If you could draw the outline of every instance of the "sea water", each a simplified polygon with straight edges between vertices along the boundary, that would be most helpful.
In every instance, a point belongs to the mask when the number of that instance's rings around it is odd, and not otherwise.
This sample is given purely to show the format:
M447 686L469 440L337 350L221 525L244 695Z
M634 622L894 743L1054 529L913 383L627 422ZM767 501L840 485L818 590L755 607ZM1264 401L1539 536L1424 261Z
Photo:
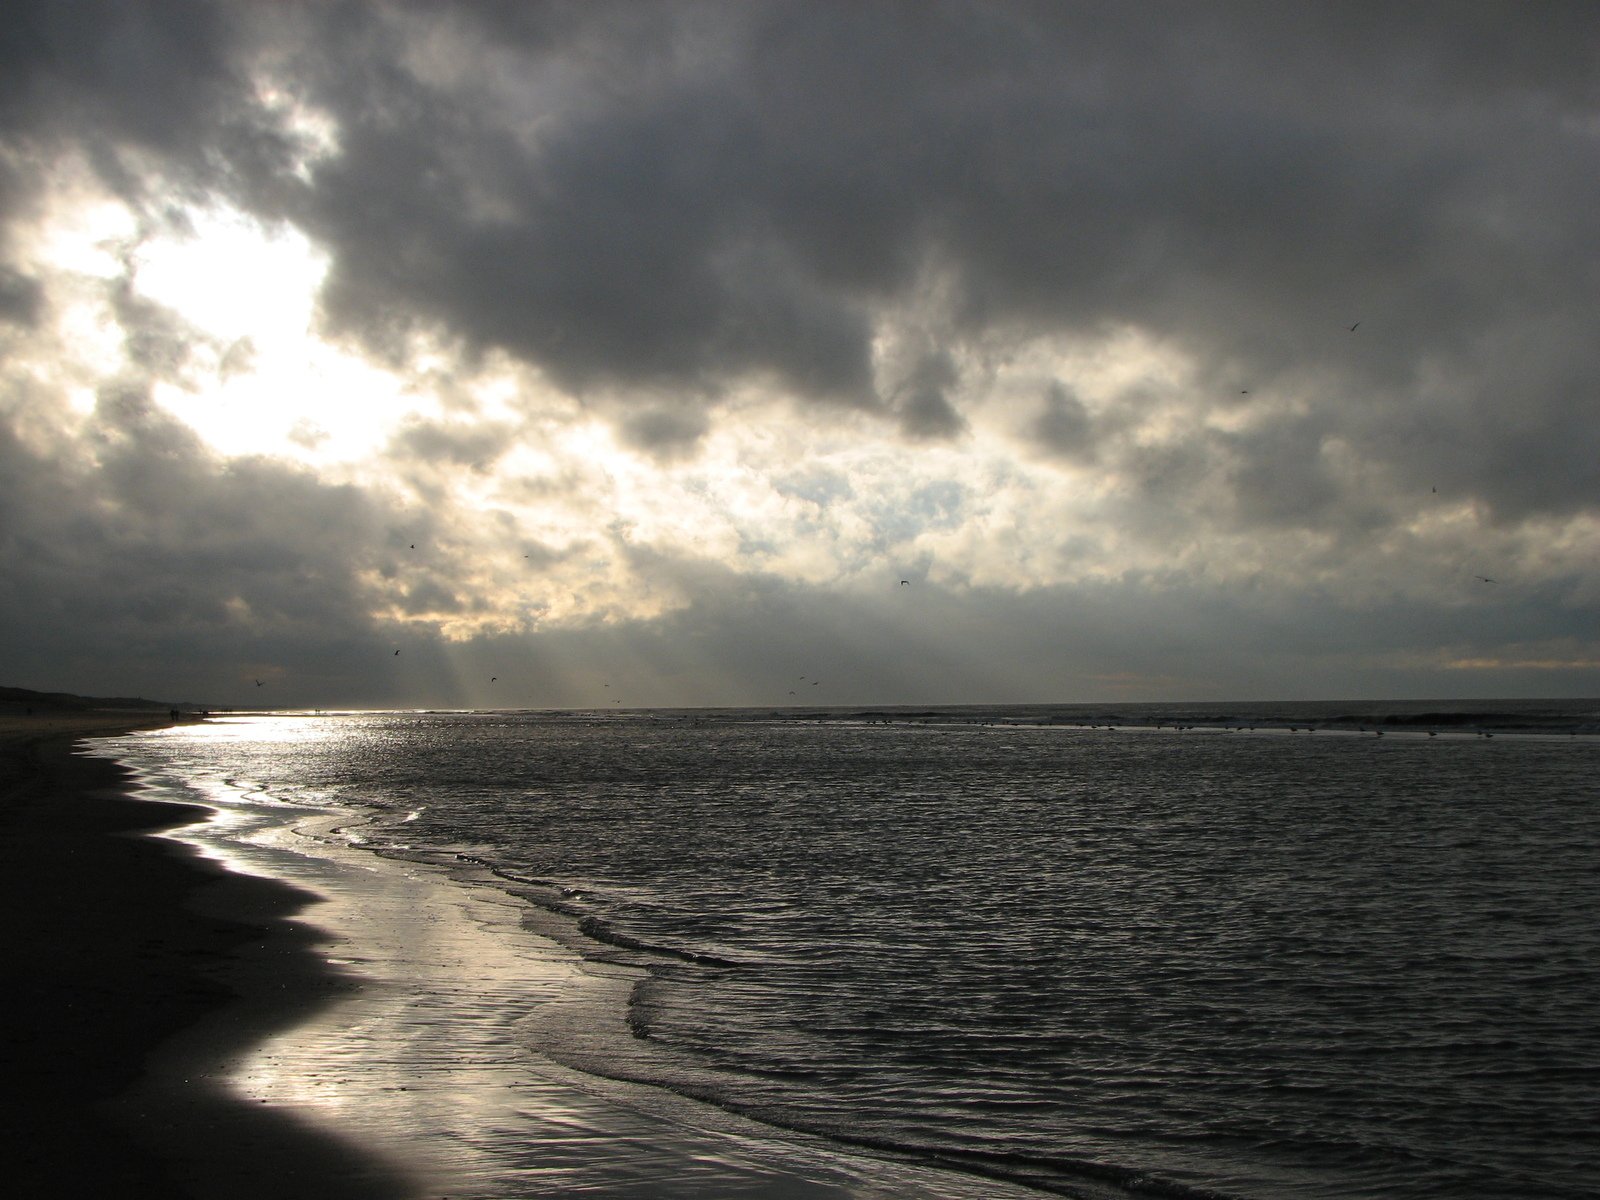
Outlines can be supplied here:
M1600 716L1594 703L1493 705L1351 705L556 713L396 713L235 717L114 743L156 788L219 805L258 801L350 812L338 836L373 853L487 875L524 909L524 923L632 981L608 998L627 1020L547 1022L524 1030L539 1053L582 1073L623 1079L784 1128L1054 1193L1257 1198L1592 1197L1599 1191L1595 1113L1600 1111Z

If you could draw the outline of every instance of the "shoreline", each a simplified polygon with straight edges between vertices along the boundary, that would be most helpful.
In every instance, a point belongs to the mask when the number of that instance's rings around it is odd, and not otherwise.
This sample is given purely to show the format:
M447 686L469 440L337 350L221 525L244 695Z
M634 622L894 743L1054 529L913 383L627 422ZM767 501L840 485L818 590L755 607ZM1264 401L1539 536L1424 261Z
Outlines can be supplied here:
M173 1038L224 1013L229 1018L214 1036L244 1045L311 1009L322 966L308 936L286 922L313 897L279 881L232 874L177 842L148 836L205 818L209 809L137 797L135 773L115 761L80 753L80 740L170 726L165 715L63 714L0 718L0 896L12 914L5 942L12 975L1 1002L8 1037L0 1059L11 1116L0 1128L10 1186L27 1195L117 1194L125 1200L170 1197L317 1195L336 1200L380 1200L409 1194L408 1186L384 1166L284 1112L251 1105L203 1083L183 1088L182 1103L165 1110L129 1108L125 1098L145 1079L154 1054ZM240 947L264 941L282 947L285 987L270 1006L241 1006L241 996L218 978ZM166 1152L173 1139L201 1149L202 1172Z
M308 822L232 811L139 795L133 767L76 751L78 740L170 725L151 719L21 738L0 720L0 815L7 855L33 867L8 881L12 905L44 910L13 957L45 964L28 1001L8 1011L14 1029L34 1029L25 1053L0 1056L30 1120L2 1134L28 1193L261 1198L290 1194L348 1200L594 1196L611 1200L874 1200L1040 1194L747 1122L689 1099L574 1072L542 1057L527 1031L531 1012L571 1010L574 991L572 952L527 929L499 886L472 886L451 872L292 832Z

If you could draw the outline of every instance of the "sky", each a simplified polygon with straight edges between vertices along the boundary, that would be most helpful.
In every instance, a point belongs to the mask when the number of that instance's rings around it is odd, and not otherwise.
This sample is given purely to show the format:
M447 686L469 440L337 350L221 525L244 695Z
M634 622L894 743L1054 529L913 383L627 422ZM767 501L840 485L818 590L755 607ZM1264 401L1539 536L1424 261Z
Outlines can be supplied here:
M84 1L10 4L0 25L0 683L44 689L272 707L906 704L1235 699L1600 696L1600 6L1589 3L734 2L231 3Z

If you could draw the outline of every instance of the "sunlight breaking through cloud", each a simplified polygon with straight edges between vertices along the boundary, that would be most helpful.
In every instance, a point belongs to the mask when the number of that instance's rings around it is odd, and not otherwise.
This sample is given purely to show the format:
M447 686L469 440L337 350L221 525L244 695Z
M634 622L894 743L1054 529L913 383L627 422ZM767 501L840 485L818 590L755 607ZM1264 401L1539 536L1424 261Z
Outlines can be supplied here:
M1587 629L1600 602L1593 293L1577 264L1593 260L1593 75L1560 51L1582 38L1509 18L1495 28L1518 53L1486 71L1472 38L1393 12L1364 34L1334 37L1314 11L1252 24L1223 11L1148 15L955 6L938 18L874 6L805 16L765 2L739 6L710 28L694 4L508 14L401 7L353 13L221 4L193 28L166 9L141 15L144 53L121 74L103 69L115 27L26 18L57 71L23 57L0 151L0 446L14 575L2 609L32 646L70 645L66 613L96 613L108 644L144 645L128 673L169 658L222 681L317 652L351 695L402 686L358 667L400 634L443 655L514 651L530 662L632 653L699 661L706 679L753 681L776 619L831 640L867 628L903 650L871 683L951 695L1010 669L1023 693L1177 686L1448 686L1457 662L1506 664L1500 675L1588 657L1514 651ZM905 667L913 655L949 666L948 687ZM1134 660L1160 644L1174 666Z

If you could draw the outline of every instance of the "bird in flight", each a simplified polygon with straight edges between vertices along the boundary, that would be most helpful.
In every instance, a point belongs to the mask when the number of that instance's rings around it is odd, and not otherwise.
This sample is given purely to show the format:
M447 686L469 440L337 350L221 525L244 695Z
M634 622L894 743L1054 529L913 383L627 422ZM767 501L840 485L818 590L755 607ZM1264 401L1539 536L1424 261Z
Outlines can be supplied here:
M264 686L263 681L255 680L255 686L259 687Z
M400 649L396 648L394 652L394 656L399 656L400 652Z
M903 579L899 581L901 586L908 586L910 581Z
M1486 583L1496 583L1497 581L1491 578L1482 576L1474 576L1474 578Z
M492 683L497 681L497 677L491 677L490 683L491 682Z
M1354 332L1358 327L1361 322L1358 321L1348 328L1350 332Z

